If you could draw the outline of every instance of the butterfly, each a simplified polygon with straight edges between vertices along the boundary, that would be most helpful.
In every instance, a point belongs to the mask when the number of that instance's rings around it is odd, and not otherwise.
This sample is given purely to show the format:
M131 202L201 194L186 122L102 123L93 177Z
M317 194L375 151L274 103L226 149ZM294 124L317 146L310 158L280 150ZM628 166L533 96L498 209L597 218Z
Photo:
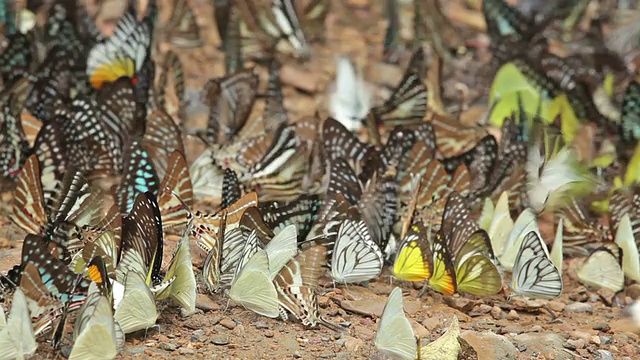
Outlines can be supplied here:
M28 357L34 354L38 347L32 326L28 303L25 295L22 290L18 288L13 295L12 306L8 319L5 319L4 312L0 306L0 357L8 359L11 358L21 358Z
M418 350L418 341L413 331L411 324L405 314L403 308L402 290L398 287L394 287L386 302L379 322L378 327L374 341L376 348L382 353L395 359L412 360L417 358Z
M147 22L138 22L134 14L130 10L120 18L112 35L105 41L97 44L90 50L87 61L87 74L90 78L91 83L94 88L101 88L104 83L114 81L123 76L127 76L132 78L141 70L146 58L149 56L149 49L151 42L151 31Z
M578 270L577 274L579 281L586 285L593 287L597 289L603 288L608 289L614 292L618 292L624 289L624 272L622 266L622 249L615 244L610 242L593 251L582 264Z
M181 201L191 207L193 206L194 200L192 185L186 161L183 154L178 151L174 151L171 155L168 162L168 168L160 185L159 190L158 200L164 228L167 229L174 226L183 226L186 222L186 211L183 207ZM175 199L174 192L181 200Z
M633 229L631 223L629 214L624 214L621 219L617 224L617 232L615 238L615 243L619 246L622 251L622 267L625 275L631 279L637 281L640 279L640 255L638 255L638 248L637 243L634 237Z
M228 168L224 170L224 174L222 188L222 199L220 207L224 209L230 206L234 203L240 199L242 194L240 184L238 180L237 174L232 169Z
M575 151L571 148L554 141L547 131L542 131L529 148L527 157L526 170L526 193L531 207L539 213L546 210L552 210L559 207L570 198L588 193L592 190L595 182L592 177L577 159Z
M332 329L338 329L336 325L324 319L320 314L318 305L316 288L318 284L318 279L322 275L323 267L326 261L327 248L321 245L317 245L304 250L291 260L280 271L274 280L279 299L280 311L281 317L286 321L288 317L287 312L293 314L305 327L314 328L319 324L326 326Z
M2 124L0 128L0 171L5 178L14 179L18 174L26 159L31 152L31 150L20 121L18 120L17 115L12 109L10 104L18 98L16 97L11 97L8 102L2 105Z
M48 52L47 56L34 75L35 79L32 89L25 103L25 108L34 116L41 121L46 122L51 121L54 114L54 109L65 105L70 101L71 93L75 79L73 78L72 65L69 60L70 55L65 49L60 46L55 46Z
M163 26L161 28L162 34L164 34L171 44L179 48L188 48L201 47L203 43L199 33L200 32L193 11L186 0L178 0L173 3L172 15L168 22Z
M366 224L363 220L358 221L346 219L342 222L338 229L333 249L331 255L331 260L330 265L332 278L336 281L342 283L354 283L367 281L376 278L380 273L382 269L384 259L381 249L373 239Z
M357 218L363 220L367 228L368 236L383 250L387 245L396 214L396 186L393 167L383 174L370 179L364 186L359 180L350 166L342 157L331 161L329 182L326 192L328 198L332 198L340 194L351 204L352 212L358 214Z
M443 256L443 254L437 254L436 251L442 252L447 250L442 245L440 236L436 245L436 239L431 239L431 229L427 230L420 226L413 226L408 231L401 243L396 254L393 267L393 273L396 278L407 281L420 281L429 279L430 284L434 289L453 288L455 285L455 276L449 256ZM440 286L437 284L444 284Z
M124 168L123 178L117 188L116 192L118 195L118 202L123 213L129 212L134 204L136 198L140 193L150 192L155 195L159 193L160 181L156 172L151 158L143 145L143 141L139 139L134 139L129 145L125 152L123 160Z
M209 80L202 91L202 102L210 107L209 118L207 129L206 138L209 143L216 144L225 144L230 142L240 131L247 121L252 109L257 93L259 81L257 74L251 69L239 71L221 78L217 78Z
M504 0L488 0L482 2L482 10L487 26L487 32L493 41L500 41L502 37L507 36L512 37L514 40L526 42L533 36L535 28L533 21L521 13L515 8L511 6Z
M301 28L299 19L294 6L291 0L245 0L235 3L238 7L241 18L247 28L265 48L286 52L292 52L297 56L304 58L310 56L311 50L304 33Z
M509 196L507 192L503 192L500 196L494 207L493 204L488 197L485 201L485 205L483 208L480 219L478 221L480 228L486 231L489 236L494 254L499 260L502 256L509 234L514 226L514 222L510 214L509 200Z
M243 55L243 40L241 26L240 13L239 9L235 6L230 5L228 0L216 0L215 5L216 9L215 14L216 20L216 24L222 43L221 47L224 51L225 74L231 74L244 68Z
M347 57L341 57L337 59L336 73L335 92L332 93L330 103L330 109L333 117L351 131L355 130L361 126L361 122L366 116L369 111L371 99L371 94L361 76L357 76L352 62Z
M89 294L85 303L80 310L76 321L74 325L74 340L69 359L84 359L89 357L104 358L115 358L123 344L122 342L118 347L118 340L124 341L124 333L119 340L118 330L122 331L122 329L114 323L113 313L111 301L97 290ZM94 340L99 337L102 341L98 342Z
M399 10L399 6L396 0L387 0L385 3L385 13L388 21L383 44L384 48L383 52L385 60L390 63L397 63L400 54L402 44L401 43L400 30Z
M513 269L513 276L511 287L515 295L520 295L532 298L551 299L558 297L561 293L563 289L563 284L561 276L558 270L549 258L548 252L541 238L534 230L525 235L524 239L518 251Z
M152 102L155 109L161 109L165 110L167 114L171 114L174 118L183 119L186 108L186 93L184 79L184 69L182 63L176 53L172 51L168 51L165 55L162 64L159 78L153 90L153 94L155 97ZM169 94L175 97L175 103L168 101L167 96Z
M444 14L440 3L436 2L414 2L414 31L416 38L422 41L426 39L439 58L449 60L452 58L452 53L463 54L466 50L463 40L460 35L459 30L455 28Z
M227 264L236 264L243 251L235 251L233 256L228 255L238 245L240 250L244 240L242 232L233 230L238 228L245 212L249 209L257 205L257 193L250 193L245 195L229 207L225 208L214 214L208 214L187 210L187 220L195 219L191 231L191 235L197 239L196 244L207 253L203 270L204 281L209 290L213 292L218 291L220 287L221 275L221 268L227 267L235 271L235 268L229 265L222 264L223 259ZM184 202L182 206L188 207ZM231 241L231 239L236 239L236 241Z
M638 128L638 124L640 124L640 84L636 81L631 81L626 88L623 100L621 118L621 124L622 136L625 141L631 141L640 138L640 128Z
M35 55L34 41L30 38L31 36L17 32L8 36L7 37L7 45L3 50L0 56L0 76L2 76L3 84L10 84L19 77L28 75L32 68Z
M294 224L298 230L298 241L305 239L317 217L317 213L320 207L321 203L320 199L316 196L307 195L303 195L298 198L290 202L262 202L259 207L266 225L276 233L276 234L288 225Z
M567 205L559 210L559 215L564 221L563 241L566 246L566 251L573 254L586 255L594 247L600 247L595 243L610 241L613 239L608 227L603 226L599 223L598 219L590 215L584 205L576 199L572 199Z
M138 275L143 276L145 285L159 283L161 279L159 274L162 262L163 250L163 237L161 213L155 195L150 192L144 192L137 195L130 212L122 218L122 241L120 249L120 258L116 270L116 279L121 283L125 283L128 274L135 271Z
M282 84L280 78L280 71L281 65L274 57L269 63L269 75L267 87L267 90L262 120L265 132L270 133L278 130L283 124L287 124L290 122L288 117L286 108L284 106L284 96L282 92Z
M236 266L235 272L229 293L231 299L262 315L276 318L279 314L278 295L273 281L283 268L297 252L296 240L297 234L295 227L289 226L279 234L269 241L263 249L259 242L256 246L247 246L252 242L248 241L242 254L242 259ZM264 287L252 294L251 288L255 288L256 280L262 278L267 281L262 281Z
M170 297L178 303L187 313L191 313L195 312L196 296L196 279L193 270L189 238L190 230L190 225L187 228L179 241L172 258L167 271L165 275L165 279L171 279L175 277L175 280L171 282L167 288L156 295L156 300L161 300L166 297Z
M413 54L401 81L383 105L373 108L372 111L379 124L389 125L410 124L414 124L422 121L427 112L427 90L423 81L426 71L426 67L423 49L419 48Z
M142 138L143 147L150 156L157 174L159 178L164 178L171 163L171 158L174 152L179 152L184 154L185 149L182 141L180 128L173 122L171 116L161 109L156 109L150 113L147 119L144 134Z
M52 242L52 246L57 243L56 256L65 262L69 260L69 256L80 249L81 244L73 234L79 232L79 227L90 223L101 210L104 194L95 191L94 197L88 197L89 188L84 177L74 168L69 169L46 203L43 191L40 174L40 167L36 156L32 155L25 164L25 167L19 177L12 213L10 217L12 221L29 233L43 235L47 242Z
M145 275L137 270L132 268L127 271L123 276L124 292L120 301L115 305L114 319L120 324L123 334L128 334L140 330L146 329L154 325L157 319L158 315L154 297L145 280Z
M373 146L361 142L339 122L332 118L327 118L322 125L322 141L326 158L330 161L341 158L349 164L358 175L367 167L369 159L377 157L377 150Z
M230 298L235 302L261 315L268 317L275 318L279 316L278 294L276 289L269 274L271 269L267 253L263 250L259 250L252 256L235 278L229 291Z

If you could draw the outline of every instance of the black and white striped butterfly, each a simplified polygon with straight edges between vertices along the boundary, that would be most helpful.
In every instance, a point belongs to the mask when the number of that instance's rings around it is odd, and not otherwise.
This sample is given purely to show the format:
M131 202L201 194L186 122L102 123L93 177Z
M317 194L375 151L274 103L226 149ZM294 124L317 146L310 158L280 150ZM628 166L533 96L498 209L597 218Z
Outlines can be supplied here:
M341 283L355 283L367 281L376 278L381 272L384 260L383 254L380 248L373 239L364 220L357 221L348 219L343 221L338 231L331 257L331 275L334 280Z
M561 293L563 289L563 284L560 272L550 259L549 254L542 240L535 231L531 231L525 237L518 252L513 269L513 275L511 287L514 291L512 295L520 295L532 298L547 299L552 299L558 297Z

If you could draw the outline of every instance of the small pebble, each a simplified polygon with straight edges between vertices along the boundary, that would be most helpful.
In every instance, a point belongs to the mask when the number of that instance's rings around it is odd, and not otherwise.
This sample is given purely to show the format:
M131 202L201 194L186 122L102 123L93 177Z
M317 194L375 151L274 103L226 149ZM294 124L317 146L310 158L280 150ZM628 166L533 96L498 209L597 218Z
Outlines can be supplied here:
M550 301L548 304L549 308L554 311L557 312L562 312L564 309L566 305L563 303L559 301Z
M216 345L226 345L229 343L229 339L227 335L221 334L218 334L211 336L210 339L211 342Z
M133 348L129 348L125 349L125 352L128 354L134 355L144 353L145 349L146 348L140 347L131 347Z
M585 341L582 339L572 340L574 339L571 339L567 340L567 344L568 343L575 347L575 349L581 349L585 347Z
M188 348L184 347L179 349L179 353L182 355L193 355L195 354L195 350L191 348Z
M493 306L490 312L491 316L496 320L498 320L502 319L503 315L503 312L501 308L497 306Z
M264 332L264 336L268 338L270 338L274 337L274 332L271 330L267 330Z
M600 339L600 337L595 335L590 338L590 343L597 345L599 345L601 344Z
M530 332L539 332L543 331L543 328L542 327L538 325L535 325L530 328Z
M217 324L221 321L222 317L219 315L214 315L209 318L210 325L212 325L212 326Z
M588 303L574 302L574 303L567 305L563 310L567 313L583 313L587 312L591 313L593 310L592 306Z
M611 352L607 350L597 350L596 352L595 359L600 360L614 360L613 356Z
M174 351L177 349L176 345L170 342L161 342L159 345L161 349L165 350L166 351Z
M526 332L526 330L523 326L516 324L511 324L509 325L508 325L503 328L502 329L501 333L506 334L520 334Z
M611 341L611 337L605 336L599 336L600 340L600 342L602 345L606 345L610 343Z
M191 341L196 342L203 342L207 341L207 337L204 330L197 330L193 332L191 337Z
M260 322L257 322L253 325L257 328L255 329L269 329L269 326L264 322L258 321Z
M515 310L510 310L507 316L507 319L510 320L518 320L520 318L518 314Z
M625 290L626 295L630 297L633 300L640 298L640 284L636 283L629 285Z
M490 306L486 304L480 304L476 306L475 306L469 314L471 316L478 316L487 314L491 312L493 308L493 307Z
M233 330L237 325L233 320L226 318L223 319L219 321L220 325L221 325L228 329Z
M595 330L604 331L602 332L607 332L612 329L611 328L608 323L599 323L595 325L594 324L593 329Z

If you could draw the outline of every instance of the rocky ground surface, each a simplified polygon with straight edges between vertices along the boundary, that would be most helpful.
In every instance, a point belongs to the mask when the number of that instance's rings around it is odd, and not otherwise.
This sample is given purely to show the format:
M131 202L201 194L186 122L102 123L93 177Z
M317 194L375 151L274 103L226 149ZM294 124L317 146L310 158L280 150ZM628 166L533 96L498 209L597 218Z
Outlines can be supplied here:
M386 298L395 285L405 288L404 308L418 336L426 342L436 339L448 328L453 316L458 316L463 337L476 350L479 359L640 359L639 332L625 314L624 307L640 296L640 284L629 285L622 295L590 291L578 283L574 271L577 261L565 260L564 293L558 299L548 302L505 301L510 290L496 296L482 299L441 295L430 291L418 298L420 288L392 279L387 268L381 277L366 288L358 286L337 286L327 281L319 299L322 311L328 319L345 327L346 333L340 334L328 329L305 330L301 324L266 318L229 303L226 298L198 294L196 313L185 318L177 309L159 304L161 314L155 327L128 337L122 359L153 357L157 358L292 359L384 359L374 348L373 339ZM386 24L381 1L352 0L333 2L333 10L327 21L325 42L313 44L314 55L309 62L303 63L290 59L284 62L281 75L284 85L285 105L294 120L313 113L317 109L324 115L327 111L327 95L335 74L335 56L346 53L361 67L377 101L387 96L401 76L409 54L402 55L399 65L390 65L382 61L382 43ZM454 24L461 28L467 42L475 47L470 54L444 66L444 104L454 104L461 88L469 101L478 100L466 111L469 119L486 109L486 95L494 72L488 64L487 36L478 30L484 25L479 11L458 12L459 3L442 1L449 4L445 10L456 13ZM223 56L217 47L219 43L210 0L189 0L195 10L205 46L199 49L178 51L186 70L186 80L191 99L186 127L202 126L206 121L206 112L199 102L197 94L209 78L224 74ZM17 263L24 234L8 220L13 193L2 192L0 214L0 266L3 272ZM118 7L114 0L106 2L100 21L104 29L112 25L111 17L116 17ZM202 149L197 140L187 138L188 157L191 162ZM202 263L204 254L196 253L193 260L196 266ZM409 27L410 17L403 16ZM166 10L160 15L166 19Z

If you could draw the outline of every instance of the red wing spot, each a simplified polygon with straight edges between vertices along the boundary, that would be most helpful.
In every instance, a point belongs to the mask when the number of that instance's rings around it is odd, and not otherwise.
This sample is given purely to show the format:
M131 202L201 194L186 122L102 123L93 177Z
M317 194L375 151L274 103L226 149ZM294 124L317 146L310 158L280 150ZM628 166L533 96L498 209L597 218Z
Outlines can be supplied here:
M138 80L137 76L133 76L133 79L132 77L131 81L133 85L137 85Z

